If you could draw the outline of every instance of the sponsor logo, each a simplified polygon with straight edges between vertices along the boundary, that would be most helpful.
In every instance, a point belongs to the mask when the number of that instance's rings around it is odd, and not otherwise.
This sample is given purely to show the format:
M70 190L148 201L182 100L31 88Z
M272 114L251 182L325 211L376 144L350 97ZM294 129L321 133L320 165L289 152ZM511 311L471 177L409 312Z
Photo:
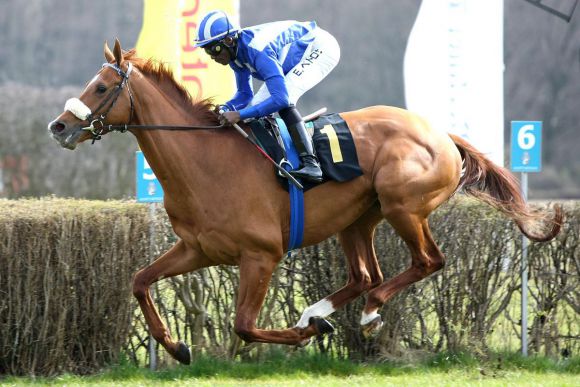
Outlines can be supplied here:
M304 58L302 62L297 66L295 67L293 71L292 71L295 75L300 76L303 74L305 68L313 64L314 61L319 58L322 53L323 52L319 49L313 49L315 50L311 51L308 57Z

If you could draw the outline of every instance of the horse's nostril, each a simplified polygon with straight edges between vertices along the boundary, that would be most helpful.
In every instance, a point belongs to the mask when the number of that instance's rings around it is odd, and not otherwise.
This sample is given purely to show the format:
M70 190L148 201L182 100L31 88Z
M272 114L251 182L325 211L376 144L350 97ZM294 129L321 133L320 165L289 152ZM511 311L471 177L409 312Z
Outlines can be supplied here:
M66 127L64 123L60 122L54 122L51 128L53 132L59 132L63 131Z

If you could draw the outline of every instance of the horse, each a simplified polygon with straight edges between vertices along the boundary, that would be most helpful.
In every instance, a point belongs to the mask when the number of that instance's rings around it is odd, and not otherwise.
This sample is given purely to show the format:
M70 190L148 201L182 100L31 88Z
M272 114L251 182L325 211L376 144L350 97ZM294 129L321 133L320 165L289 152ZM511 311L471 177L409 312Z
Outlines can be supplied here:
M216 265L239 265L239 297L237 301L234 332L247 342L278 343L299 346L307 344L311 337L332 331L334 327L324 318L361 295L367 295L360 322L364 335L373 335L383 326L379 309L398 292L443 268L446 260L431 234L427 218L430 213L460 190L493 206L513 219L523 234L533 241L549 241L559 233L563 217L561 207L555 206L553 211L531 209L520 194L516 179L505 169L496 165L462 138L435 130L419 115L398 107L376 106L340 113L351 131L363 175L346 182L329 181L304 192L305 219L302 247L316 244L336 234L345 254L349 278L342 288L305 309L296 325L285 329L261 329L255 325L273 273L288 248L290 209L288 193L279 184L270 163L230 125L222 125L210 99L194 100L165 66L151 59L138 58L134 49L123 51L118 38L112 51L105 42L104 55L106 62L78 97L67 101L64 112L48 124L49 134L64 148L72 149L86 140L97 139L115 130L132 132L164 190L164 206L178 240L172 248L134 275L132 288L153 337L179 362L189 365L191 357L187 344L174 340L155 307L148 288L156 281ZM404 272L384 281L373 244L374 230L382 220L388 221L410 250L411 264Z

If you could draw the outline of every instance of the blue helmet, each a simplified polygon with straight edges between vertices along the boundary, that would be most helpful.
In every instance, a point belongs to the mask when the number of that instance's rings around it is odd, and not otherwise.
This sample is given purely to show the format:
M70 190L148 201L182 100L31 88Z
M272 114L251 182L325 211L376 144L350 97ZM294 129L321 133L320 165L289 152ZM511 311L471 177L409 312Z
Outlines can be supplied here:
M228 36L234 35L238 32L238 28L236 27L230 22L228 17L224 11L211 11L203 17L198 29L198 35L194 45L196 47L202 47L212 42L220 41L221 40Z

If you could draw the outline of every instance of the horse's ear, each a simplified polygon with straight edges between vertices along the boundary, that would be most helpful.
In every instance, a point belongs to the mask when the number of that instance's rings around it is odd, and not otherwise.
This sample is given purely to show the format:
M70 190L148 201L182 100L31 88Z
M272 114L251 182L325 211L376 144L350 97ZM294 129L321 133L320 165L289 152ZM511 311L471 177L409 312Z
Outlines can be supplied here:
M115 60L118 67L122 67L121 66L123 62L123 53L122 51L120 42L118 38L116 38L115 41L115 43L113 51Z
M104 43L104 54L106 61L110 63L111 62L116 59L113 53L110 49L106 40Z

